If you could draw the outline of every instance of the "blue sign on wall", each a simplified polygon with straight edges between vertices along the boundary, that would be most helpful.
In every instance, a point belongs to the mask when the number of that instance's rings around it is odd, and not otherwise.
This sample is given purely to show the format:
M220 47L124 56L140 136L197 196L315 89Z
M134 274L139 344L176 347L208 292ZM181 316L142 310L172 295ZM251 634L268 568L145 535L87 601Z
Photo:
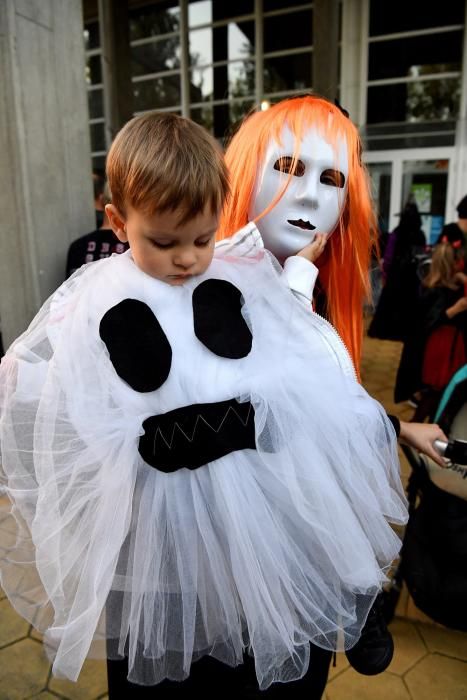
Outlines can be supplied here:
M444 223L444 216L432 216L431 219L430 237L429 244L433 246L436 242L442 230Z

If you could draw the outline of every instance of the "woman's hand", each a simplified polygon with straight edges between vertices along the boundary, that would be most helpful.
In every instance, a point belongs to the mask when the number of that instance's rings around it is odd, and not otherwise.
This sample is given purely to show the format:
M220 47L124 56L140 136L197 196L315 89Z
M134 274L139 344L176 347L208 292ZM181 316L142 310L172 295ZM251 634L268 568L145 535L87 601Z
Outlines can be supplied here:
M305 258L311 262L313 262L318 259L323 252L326 246L327 240L327 235L318 233L315 237L312 242L299 252L298 251L297 255Z
M435 462L442 467L446 467L446 462L435 449L433 445L435 440L442 440L447 442L448 438L437 424L421 423L416 423L400 421L400 432L399 439L411 447L431 458Z

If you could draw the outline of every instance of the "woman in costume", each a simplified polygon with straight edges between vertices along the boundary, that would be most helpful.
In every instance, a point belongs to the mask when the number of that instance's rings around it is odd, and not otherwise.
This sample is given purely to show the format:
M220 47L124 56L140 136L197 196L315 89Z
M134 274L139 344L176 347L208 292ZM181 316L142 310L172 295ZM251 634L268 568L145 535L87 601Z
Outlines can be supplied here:
M400 223L389 236L385 251L383 264L384 284L381 294L368 330L369 337L391 340L404 341L416 322L416 308L421 286L418 274L418 265L417 254L422 253L426 245L426 238L421 226L422 221L416 203L408 202L405 206L400 216Z
M320 233L329 239L324 254L315 262L319 269L318 289L313 301L314 309L331 321L337 332L329 335L329 344L337 361L341 362L344 355L351 358L358 374L363 333L363 305L370 289L368 273L372 251L376 247L377 229L367 172L362 162L360 136L345 110L321 97L309 95L283 100L267 110L248 115L231 140L226 153L226 161L230 171L232 192L223 211L218 237L223 240L248 221L255 221L267 249L271 251L282 266L284 277L302 278L301 297L305 304L313 289L308 279L316 279L318 268L297 254ZM346 654L355 669L367 674L379 673L386 668L392 657L392 640L385 627L379 597L360 642ZM405 423L391 416L397 435L442 464L433 447L434 439L447 439L439 427Z

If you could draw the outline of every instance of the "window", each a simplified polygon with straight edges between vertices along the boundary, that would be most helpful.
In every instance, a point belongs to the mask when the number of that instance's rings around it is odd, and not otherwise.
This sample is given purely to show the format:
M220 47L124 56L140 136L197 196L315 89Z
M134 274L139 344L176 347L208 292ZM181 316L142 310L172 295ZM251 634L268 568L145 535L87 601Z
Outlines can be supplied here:
M414 67L423 68L429 65L431 73L441 73L461 70L463 30L448 32L414 36L402 37L385 41L370 43L369 48L369 80L374 80L399 77L406 77L412 75Z
M219 138L223 138L230 126L232 120L236 120L241 104L252 104L255 97L255 63L256 57L254 4L253 0L243 0L233 3L203 0L189 3L189 39L190 117L215 133Z
M105 128L101 53L99 29L98 21L92 21L85 24L83 34L86 61L85 68L85 79L87 90L92 163L93 169L103 169L105 165L106 144L105 139Z
M391 0L391 2L381 2L381 0L371 0L370 7L370 36L385 35L395 33L460 24L464 23L465 2L457 0L441 3L428 3L424 0Z
M277 57L264 59L264 89L265 95L270 95L278 92L295 91L302 91L312 86L312 57L311 53L303 53L301 54L284 55Z
M166 34L179 31L180 11L177 0L169 0L171 1L162 2L133 10L129 13L129 24L130 42L152 37L159 37Z
M296 12L287 11L287 13L270 15L272 16L265 15L264 20L264 53L287 50L294 50L301 47L310 47L312 43L312 10L309 9Z
M382 147L393 148L452 145L455 135L455 121L458 117L461 97L461 81L463 42L464 3L456 2L428 6L419 0L409 3L398 0L390 4L370 0L370 31L368 51L367 119L366 138L370 148ZM385 129L375 129L379 125L386 125Z
M313 20L312 7L310 3L297 3L293 0L291 3L279 2L264 2L264 25L263 29L264 41L263 78L264 98L284 97L295 92L302 92L312 87L312 52Z
M131 73L133 86L134 110L137 113L155 109L170 109L174 111L181 111L181 82L180 75L181 63L180 10L178 0L167 0L162 2L135 9L130 12Z
M182 36L180 23L182 0L164 0L157 2L129 2L129 25L132 85L134 100L134 112L139 113L154 109L187 113L222 139L236 122L262 100L274 100L312 88L312 52L313 18L312 2L301 0L264 0L263 14L257 19L254 0L236 0L232 3L221 0L187 0L188 18L187 36ZM101 56L98 22L90 20L85 27L85 43L87 55L86 79L88 86L88 99L92 130L93 149L100 149L104 141L104 107ZM187 96L183 90L183 71L187 72ZM257 36L263 34L263 47L256 47ZM182 50L183 41L187 41L187 55ZM256 78L262 74L261 86L256 84ZM262 23L261 29L256 26L257 20ZM183 64L186 55L188 65Z

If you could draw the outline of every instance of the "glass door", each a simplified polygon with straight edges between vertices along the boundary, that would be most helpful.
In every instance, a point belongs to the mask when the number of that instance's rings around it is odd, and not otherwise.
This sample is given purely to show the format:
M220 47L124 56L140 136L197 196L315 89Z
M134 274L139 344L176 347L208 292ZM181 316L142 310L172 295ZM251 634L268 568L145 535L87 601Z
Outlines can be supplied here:
M452 172L456 157L455 149L448 147L435 147L380 151L370 151L365 153L365 163L369 171L372 183L374 201L378 211L380 226L391 232L398 225L400 213L407 201L416 201L422 218L427 243L431 245L436 239L445 222L446 214L452 207L454 177Z
M447 195L449 163L449 159L429 160L414 160L403 160L402 170L401 209L409 201L414 202L417 206L422 218L422 226L428 245L432 245L436 242L445 222L445 215Z

